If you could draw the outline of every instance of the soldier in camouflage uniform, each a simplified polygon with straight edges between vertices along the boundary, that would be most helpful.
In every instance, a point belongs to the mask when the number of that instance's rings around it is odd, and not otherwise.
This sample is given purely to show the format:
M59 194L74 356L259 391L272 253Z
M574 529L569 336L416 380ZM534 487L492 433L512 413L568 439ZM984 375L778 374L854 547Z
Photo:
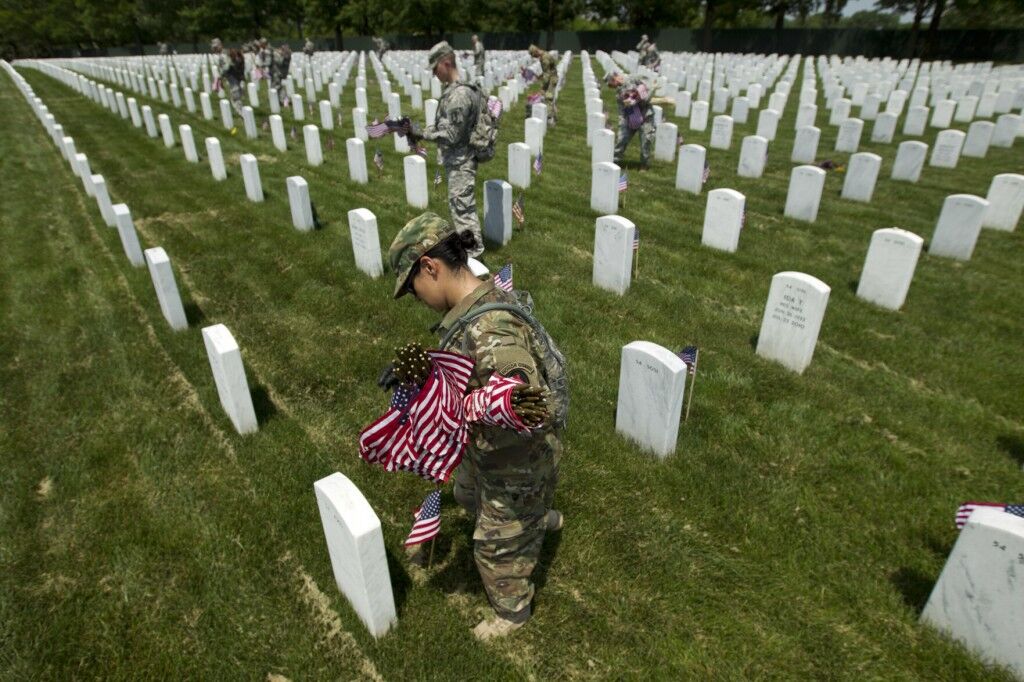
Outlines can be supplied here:
M479 91L460 81L453 49L446 41L434 45L429 54L430 69L445 86L439 101L434 124L423 130L421 138L436 142L440 149L448 183L448 195L452 222L459 231L469 231L475 236L477 245L469 255L476 257L483 253L483 240L475 202L475 183L478 163L469 144L471 134L476 124L482 102Z
M255 54L255 67L254 80L267 79L271 78L271 72L273 60L273 52L266 38L260 38L257 50Z
M290 48L287 44L283 44L273 51L271 69L270 75L271 79L271 87L276 90L279 102L284 106L289 106L289 99L285 90L284 81L289 74L290 64L292 53Z
M470 423L470 441L464 458L457 471L454 494L458 503L475 516L474 558L496 618L483 620L473 631L481 639L505 635L521 626L531 615L531 604L535 589L531 579L547 530L561 530L563 514L551 508L562 449L560 429L546 416L542 426L524 437L510 430ZM469 272L465 259L473 237L460 232L434 213L425 213L404 225L389 249L389 262L396 275L395 299L409 292L434 310L445 313L438 330L442 337L466 314L487 303L514 303L512 294L496 288L492 279L481 282ZM518 379L537 390L548 390L543 368L543 347L530 324L507 311L489 311L470 321L450 341L446 349L466 353L476 365L467 391L484 387L494 372Z
M613 72L606 77L607 85L616 89L616 99L619 110L619 125L614 155L615 163L621 165L625 151L635 132L640 131L641 160L642 170L648 167L655 137L654 112L651 103L652 89L646 80L638 76L625 77L621 74Z
M544 93L544 98L547 109L549 125L554 125L557 120L557 108L555 100L557 93L558 78L557 67L558 62L553 52L541 50L537 45L531 45L528 49L529 54L540 61L542 72L538 82Z
M477 72L478 78L483 79L486 55L484 45L475 33L472 37L474 66Z
M235 49L229 50L230 57L224 54L222 43L217 37L211 41L211 69L216 78L215 89L229 89L232 106L239 116L242 112L242 81L244 81L244 59L239 51Z
M313 42L309 39L307 39L304 44L303 51L306 56L310 58L315 54L315 46Z

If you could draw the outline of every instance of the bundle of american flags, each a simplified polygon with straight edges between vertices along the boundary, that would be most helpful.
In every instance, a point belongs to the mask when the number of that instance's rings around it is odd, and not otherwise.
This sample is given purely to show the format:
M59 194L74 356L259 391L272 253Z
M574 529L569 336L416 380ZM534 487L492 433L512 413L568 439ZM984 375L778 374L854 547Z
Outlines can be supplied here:
M526 67L521 68L521 74L526 84L530 83L537 78L536 74L533 70Z
M634 105L627 108L624 113L628 126L630 130L637 130L642 126L644 119L643 113L638 105Z
M958 530L962 529L967 522L974 511L979 508L991 508L1024 518L1024 504L1013 504L982 502L965 502L958 508L955 519L956 526Z
M505 291L511 292L514 288L513 283L512 263L507 263L494 276L493 280L496 287Z
M400 386L395 390L389 410L360 433L359 444L360 456L367 462L380 464L388 471L405 470L437 483L446 481L461 459L468 437L467 426L464 418L463 397L474 367L471 359L456 353L441 351L428 351L432 366L426 382L421 386Z
M503 104L501 100L492 96L488 98L487 104L487 108L492 117L497 118L501 117L503 110Z

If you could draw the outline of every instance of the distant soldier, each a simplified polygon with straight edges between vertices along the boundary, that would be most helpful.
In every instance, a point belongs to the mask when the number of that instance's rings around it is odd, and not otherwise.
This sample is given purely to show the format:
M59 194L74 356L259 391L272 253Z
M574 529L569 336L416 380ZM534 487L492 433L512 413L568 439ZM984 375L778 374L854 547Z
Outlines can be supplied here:
M655 136L654 113L651 103L652 92L650 86L646 80L638 76L624 77L621 73L613 72L607 75L606 82L608 86L616 89L616 98L619 110L619 126L614 154L614 162L621 165L625 150L635 132L640 131L641 163L644 170L648 167Z
M227 58L224 62L227 66L219 75L222 87L226 81L229 89L232 107L238 115L242 114L243 85L245 78L245 61L243 53L238 49L231 48Z
M165 57L169 55L169 48L168 43L160 41L162 42L158 42L159 56Z
M389 49L389 43L385 39L376 36L372 38L374 46L375 51L378 57L378 58L382 58Z
M214 79L213 88L214 92L220 90L225 84L221 82L222 76L227 70L229 66L227 57L224 53L222 43L219 38L212 38L210 45L211 53L209 61L211 73Z
M253 80L267 79L271 77L271 70L273 62L273 52L266 38L260 38L258 45L258 49L255 55L255 67L253 73Z
M311 40L307 38L303 48L303 52L306 56L311 58L315 53L315 45Z
M485 59L486 58L484 45L475 33L472 37L474 66L475 66L478 76L482 78L484 73Z
M652 70L657 71L660 66L660 56L655 43L649 43L646 50L642 55L639 61L640 64L649 68Z
M292 53L290 48L287 44L283 44L273 51L270 76L271 78L271 87L276 90L279 101L284 106L288 106L290 102L284 87L284 80L288 77Z
M640 42L637 44L636 49L642 58L650 44L647 33L641 36Z
M534 45L530 45L528 49L530 55L539 60L542 68L542 73L539 79L539 86L543 89L545 103L547 107L549 125L554 125L557 120L557 108L555 102L558 82L557 59L552 51L545 51Z
M478 162L470 144L470 137L476 125L483 97L478 89L460 81L454 51L447 42L443 41L433 46L429 54L429 63L434 75L445 85L439 101L434 124L422 131L422 138L438 143L447 176L452 223L458 232L470 231L476 239L470 251L471 256L479 256L483 251L483 240L475 203L475 182Z

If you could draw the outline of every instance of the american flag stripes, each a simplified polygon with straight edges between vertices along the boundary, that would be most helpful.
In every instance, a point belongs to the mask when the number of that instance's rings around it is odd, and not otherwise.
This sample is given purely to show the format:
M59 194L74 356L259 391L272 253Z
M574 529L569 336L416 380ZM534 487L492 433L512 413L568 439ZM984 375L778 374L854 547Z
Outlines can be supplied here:
M379 122L376 118L371 124L366 126L366 132L370 138L376 138L383 137L388 131L388 126L387 122Z
M1024 504L1013 504L982 502L973 502L964 502L958 509L956 514L955 521L957 529L962 529L967 522L974 510L981 508L990 508L1000 510L1017 516L1024 517Z
M621 192L628 190L628 180L627 175L624 173L620 175L618 183L618 191Z
M520 194L517 200L512 204L512 213L517 222L521 225L525 223L524 204L524 198L522 194Z
M362 430L359 439L359 454L366 462L380 464L388 471L404 470L435 482L445 482L459 463L468 440L467 424L464 415L463 399L474 365L471 359L456 353L441 351L428 351L432 364L430 376L414 395L406 394L399 398L393 398L393 404L384 415Z
M640 242L640 237L639 228L636 226L634 226L633 245L633 251L638 251Z
M410 533L405 542L406 547L422 543L434 538L438 533L440 526L440 509L441 495L440 490L434 490L427 495L423 503L414 513L414 522Z
M418 155L425 159L428 158L428 151L426 147L417 145L414 151Z
M435 186L441 185L443 181L442 176L440 169L437 169L435 175L433 182Z
M678 355L683 362L687 365L688 372L691 376L696 374L699 351L696 346L687 346L680 351Z
M536 174L539 175L542 173L543 161L543 154L539 153L534 161L533 165L533 169Z
M705 184L708 180L711 174L711 169L709 163L705 162L703 171L702 176L702 184Z
M487 108L492 117L499 119L503 111L503 104L501 100L492 96L488 98L487 104Z
M510 292L513 291L513 280L512 263L506 263L494 276L493 280L496 287L502 290Z
M297 135L296 130L294 126L291 127L290 135L292 140L296 140L297 139Z
M541 91L527 96L527 103L531 105L535 104L539 102L543 99L544 95Z
M470 393L465 400L465 416L467 421L513 430L522 434L529 433L530 429L522 422L512 407L512 394L516 386L522 383L520 380L503 376L495 371L491 376L486 385L481 389Z
M374 152L373 161L379 171L383 171L384 165L384 157L379 149Z

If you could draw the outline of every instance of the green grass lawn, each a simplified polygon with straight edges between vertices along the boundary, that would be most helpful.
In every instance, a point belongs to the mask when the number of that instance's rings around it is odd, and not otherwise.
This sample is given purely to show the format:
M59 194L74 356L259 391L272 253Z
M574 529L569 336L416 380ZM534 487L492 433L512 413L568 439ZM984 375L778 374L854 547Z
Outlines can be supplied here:
M619 212L643 231L638 278L621 299L590 285L594 226L580 61L575 58L560 100L560 121L546 136L544 172L526 193L527 223L507 246L485 255L491 267L513 261L517 287L533 292L541 318L570 358L573 407L556 504L566 513L566 530L547 540L532 623L504 642L479 644L469 630L489 610L470 554L471 523L446 492L435 566L427 572L406 567L401 544L428 485L410 475L385 473L358 460L356 435L387 403L374 380L397 344L431 341L432 314L411 300L391 301L392 278L370 280L354 268L346 211L365 206L378 217L383 249L416 210L405 204L401 157L382 139L387 170L364 187L349 182L343 140L351 134L352 86L343 93L344 126L321 168L308 168L300 137L280 154L264 130L255 142L174 107L126 92L194 129L200 165L39 71L19 69L106 183L114 201L129 204L143 247L164 246L172 260L191 323L188 331L172 333L160 313L147 270L134 268L7 75L0 77L0 293L0 449L4 454L0 522L0 674L6 678L296 678L851 678L989 679L1007 677L916 621L956 536L952 516L963 499L1024 500L1024 370L1019 361L1024 328L1022 234L985 230L968 264L922 255L904 310L894 314L853 295L872 231L896 225L929 239L945 196L963 191L984 196L993 175L1022 167L1021 145L962 160L956 171L926 168L918 185L888 180L897 145L872 145L867 123L860 148L884 157L875 197L869 205L839 199L843 175L830 171L817 224L783 218L798 92L792 93L763 179L736 178L740 142L757 124L737 125L730 151L708 150L712 188L731 187L747 196L746 226L736 255L700 246L705 198L674 190L675 163L637 173L637 142L629 150L630 189ZM371 638L335 587L311 485L336 470L354 480L381 518L399 615L397 628L380 640ZM673 457L660 463L614 433L620 347L636 339L702 349L692 413ZM755 355L754 342L773 273L805 271L833 287L814 361L801 377ZM219 404L199 328L226 323L241 346L261 425L257 435L238 437ZM304 176L324 229L302 234L292 228L284 179ZM505 116L496 160L480 168L479 180L506 176L506 144L523 139L522 103ZM258 156L266 203L246 202L238 161L244 151ZM212 181L201 140L218 136L229 168L227 182ZM821 99L819 157L845 162ZM710 136L677 121L686 141L707 145ZM372 81L370 119L387 112ZM431 190L431 209L447 213L445 197Z

